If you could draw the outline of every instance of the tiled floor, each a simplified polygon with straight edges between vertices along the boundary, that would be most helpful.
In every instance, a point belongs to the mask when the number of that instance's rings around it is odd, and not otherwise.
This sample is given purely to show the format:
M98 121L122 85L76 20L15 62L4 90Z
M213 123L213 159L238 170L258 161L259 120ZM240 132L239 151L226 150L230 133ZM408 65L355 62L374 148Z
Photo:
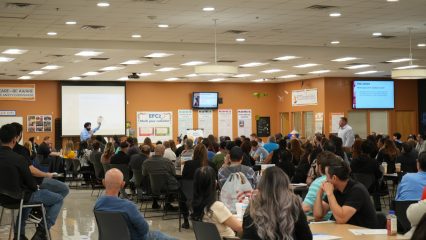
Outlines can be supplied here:
M91 190L71 190L65 201L61 214L59 215L55 225L51 228L52 240L59 240L61 239L66 240L89 239L98 240L98 235L96 223L93 213L93 207L96 200L96 196L91 197ZM166 233L179 239L183 239L188 240L195 239L194 234L192 229L182 229L182 233L178 231L178 220L161 220L161 218L151 218L148 220L152 220L152 225L150 228L154 230L158 230ZM9 229L9 225L5 225L10 222L10 216L8 210L4 215L0 228L0 239L8 239ZM35 230L34 225L27 225L26 235L30 240Z

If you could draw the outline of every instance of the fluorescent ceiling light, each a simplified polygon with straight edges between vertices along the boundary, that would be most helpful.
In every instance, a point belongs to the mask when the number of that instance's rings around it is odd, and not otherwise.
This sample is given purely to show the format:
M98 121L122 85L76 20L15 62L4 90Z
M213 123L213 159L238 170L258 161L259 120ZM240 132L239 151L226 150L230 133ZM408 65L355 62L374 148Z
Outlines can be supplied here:
M33 78L30 76L22 76L17 79L27 80Z
M398 2L400 0L387 0L387 2Z
M81 75L88 76L94 76L100 74L99 72L95 71L92 71L84 73Z
M364 68L372 66L368 64L359 64L355 65L352 65L344 68L349 69L357 69Z
M199 61L189 61L191 62L187 62L180 65L185 66L195 66L200 65L207 64L207 62Z
M382 33L378 32L374 32L373 34L372 32L372 36L377 36L375 37L379 36L382 36Z
M65 24L68 25L74 25L78 23L75 21L66 21Z
M331 60L332 61L339 62L343 62L350 61L358 59L359 58L353 57L341 57L343 58L339 58Z
M334 40L336 41L332 41L329 43L335 45L340 44L340 41Z
M248 63L240 65L240 67L256 67L266 65L269 63L254 62L250 62L252 63Z
M316 66L320 65L319 64L311 63L306 63L308 64L303 64L294 66L294 67L299 68L306 68Z
M55 70L61 68L62 68L62 66L54 65L48 65L44 67L41 69L46 70Z
M104 52L88 51L82 51L80 52L75 54L76 56L80 56L89 57L101 55Z
M376 73L379 71L372 70L370 71L366 71L360 72L354 73L358 75L362 75Z
M236 38L235 41L239 42L243 42L247 40L244 38Z
M239 78L242 78L252 76L252 74L238 74L231 77Z
M55 32L48 32L47 35L51 36L55 36L58 34Z
M216 78L208 80L210 82L217 82L225 80L225 78Z
M253 80L250 81L254 82L265 82L269 80L267 79L257 79Z
M420 43L416 45L419 47L426 47L426 43Z
M161 28L167 28L170 26L167 24L159 24L158 27Z
M206 12L213 11L216 9L213 7L204 7L202 10Z
M165 67L161 68L154 71L163 72L168 72L176 70L180 69L179 68L171 67Z
M110 66L100 69L102 71L112 71L124 69L126 67L120 66Z
M408 66L403 66L394 68L394 69L399 70L407 69L411 69L419 67L418 65L406 65Z
M15 58L3 57L0 56L0 62L10 62L14 60L15 60Z
M119 64L127 65L131 65L140 64L146 61L138 60L129 60L121 63Z
M133 38L141 38L141 35L139 34L134 34L130 36Z
M340 17L341 15L341 13L337 12L333 12L335 13L330 13L329 16L332 17Z
M194 74L189 74L184 76L186 77L190 77L188 78L196 77L199 75L192 73Z
M73 77L69 78L69 80L80 80L83 78L79 77Z
M128 77L121 77L116 80L120 81L123 81L128 80Z
M292 74L288 75L285 75L277 77L280 78L284 79L298 77L298 75Z
M387 61L385 62L389 63L393 63L406 62L413 60L414 59L408 58L403 58L399 59L395 59Z
M275 58L272 60L283 61L295 59L300 57L292 56L282 56L280 57Z
M100 2L96 4L98 5L96 6L101 7L108 7L111 5L107 2Z
M167 57L172 55L174 54L164 53L151 53L151 54L144 56L147 58L158 58Z
M8 49L2 52L4 54L8 54L15 55L22 54L28 51L29 50L17 49Z
M327 73L331 71L329 70L316 70L318 71L314 71L308 72L311 74L318 74Z
M136 75L140 75L138 76L143 77L153 75L153 73L143 72L145 73L139 73Z
M176 77L172 77L164 79L164 81L176 81L180 79Z
M30 72L27 74L36 75L41 75L47 73L44 71L37 70L35 71Z
M285 70L277 69L270 69L261 71L263 73L272 73L281 72Z

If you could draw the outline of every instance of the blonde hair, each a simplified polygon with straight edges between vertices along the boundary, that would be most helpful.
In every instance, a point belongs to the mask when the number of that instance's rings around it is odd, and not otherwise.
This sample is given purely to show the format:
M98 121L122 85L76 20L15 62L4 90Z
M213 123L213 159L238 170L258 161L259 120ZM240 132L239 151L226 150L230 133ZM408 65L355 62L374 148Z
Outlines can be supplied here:
M65 155L63 156L67 156L70 152L74 150L74 145L72 140L70 140L66 142L63 154Z
M106 158L108 158L115 153L115 151L114 146L112 142L108 142L105 146L104 152L103 153Z
M31 157L33 153L32 144L30 141L28 141L24 143L24 147L29 151Z

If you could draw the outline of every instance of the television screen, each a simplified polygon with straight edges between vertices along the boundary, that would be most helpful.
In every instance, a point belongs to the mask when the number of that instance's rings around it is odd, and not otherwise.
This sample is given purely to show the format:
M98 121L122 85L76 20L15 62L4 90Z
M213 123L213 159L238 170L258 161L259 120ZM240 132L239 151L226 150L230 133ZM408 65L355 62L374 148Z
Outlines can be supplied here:
M217 109L218 107L218 92L193 92L192 102L192 106L193 108L202 109Z
M390 80L386 81L380 81L358 80L353 81L353 101L352 103L353 109L394 109L394 82Z

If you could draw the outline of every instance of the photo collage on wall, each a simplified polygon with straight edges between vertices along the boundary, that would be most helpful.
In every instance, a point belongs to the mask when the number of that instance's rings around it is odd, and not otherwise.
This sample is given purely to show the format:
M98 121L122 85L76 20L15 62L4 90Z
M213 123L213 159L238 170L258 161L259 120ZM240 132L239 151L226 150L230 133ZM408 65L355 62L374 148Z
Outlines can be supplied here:
M52 130L52 115L28 115L27 118L27 132L51 132Z

